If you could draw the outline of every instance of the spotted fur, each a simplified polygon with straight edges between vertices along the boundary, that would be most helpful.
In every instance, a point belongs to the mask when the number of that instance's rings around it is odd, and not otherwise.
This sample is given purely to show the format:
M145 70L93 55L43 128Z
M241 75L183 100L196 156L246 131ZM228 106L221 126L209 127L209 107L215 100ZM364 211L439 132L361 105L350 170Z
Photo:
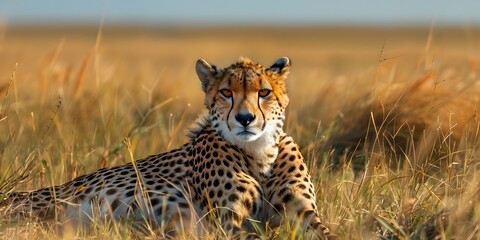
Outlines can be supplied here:
M196 70L202 84L207 112L198 119L189 130L190 141L178 149L148 157L126 165L102 169L90 174L79 177L62 185L45 188L30 192L11 192L3 202L4 210L9 217L34 217L42 219L57 217L72 219L88 224L93 217L120 219L130 218L140 222L145 221L165 231L182 229L189 231L195 228L199 216L214 216L227 237L255 238L258 225L278 226L284 220L302 222L304 226L315 229L320 238L335 238L320 220L315 200L315 191L301 152L292 138L284 133L285 110L289 101L286 90L285 83L291 63L290 59L285 57L278 59L269 69L244 57L227 68L219 68L202 60L197 61Z

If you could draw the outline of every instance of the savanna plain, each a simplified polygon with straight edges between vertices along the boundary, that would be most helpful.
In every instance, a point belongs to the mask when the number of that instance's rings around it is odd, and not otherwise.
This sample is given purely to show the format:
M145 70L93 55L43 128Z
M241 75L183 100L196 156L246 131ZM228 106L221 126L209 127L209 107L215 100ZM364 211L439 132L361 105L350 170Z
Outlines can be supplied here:
M63 183L101 168L123 164L179 146L186 141L185 130L203 110L203 93L194 68L197 58L203 58L223 68L244 56L267 66L280 56L288 56L292 61L292 68L287 83L290 98L285 129L300 145L316 187L317 204L323 220L341 239L480 239L480 175L480 78L479 74L480 30L473 28L351 28L347 27L261 28L234 27L203 28L35 27L1 27L0 32L0 192L34 189ZM0 238L14 239L99 238L105 239L158 237L154 231L138 232L125 223L95 222L89 229L61 227L62 221L37 222L32 220L16 221L0 218ZM297 236L293 226L283 226L275 233L265 233L266 238L291 239Z

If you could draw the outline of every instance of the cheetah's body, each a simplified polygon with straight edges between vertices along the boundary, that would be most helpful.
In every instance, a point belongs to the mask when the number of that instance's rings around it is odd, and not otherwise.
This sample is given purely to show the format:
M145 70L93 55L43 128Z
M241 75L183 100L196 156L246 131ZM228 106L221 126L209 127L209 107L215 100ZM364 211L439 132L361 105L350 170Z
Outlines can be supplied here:
M196 68L206 94L205 103L209 114L200 117L191 129L189 142L177 149L140 160L130 164L100 170L94 173L82 176L62 185L42 189L27 193L13 192L4 203L9 216L35 216L41 218L57 216L76 219L88 223L96 213L102 218L132 218L136 220L146 220L163 229L191 229L198 217L212 210L221 221L221 226L229 236L252 231L248 218L279 225L283 215L292 219L302 219L305 224L318 230L319 234L329 236L329 231L319 220L315 199L315 192L302 156L294 140L283 132L284 112L288 102L284 83L291 61L287 58L281 58L268 69L247 59L243 59L227 68L220 69L202 60L198 60Z

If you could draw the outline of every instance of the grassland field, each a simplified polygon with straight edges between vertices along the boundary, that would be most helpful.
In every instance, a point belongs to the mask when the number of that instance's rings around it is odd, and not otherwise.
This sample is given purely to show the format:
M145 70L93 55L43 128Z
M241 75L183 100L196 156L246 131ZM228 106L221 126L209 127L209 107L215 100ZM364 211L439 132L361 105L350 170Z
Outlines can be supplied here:
M62 183L100 168L124 164L131 161L123 140L128 138L132 145L131 150L135 160L171 149L187 141L184 131L203 109L203 93L194 68L196 59L203 58L219 66L227 66L243 55L267 66L282 55L292 58L292 68L287 83L291 101L287 112L286 131L298 141L316 184L318 206L324 221L343 239L435 239L480 239L480 177L478 171L480 160L480 79L479 74L480 30L475 28L364 28L336 27L271 28L225 27L211 28L27 27L2 27L0 31L0 192L38 188ZM0 221L0 238L43 239L58 238L54 225L59 223L41 224L34 222L11 223L4 219ZM87 233L75 229L63 236L79 238L131 238L129 231L117 226L100 226ZM277 235L287 239L289 234Z

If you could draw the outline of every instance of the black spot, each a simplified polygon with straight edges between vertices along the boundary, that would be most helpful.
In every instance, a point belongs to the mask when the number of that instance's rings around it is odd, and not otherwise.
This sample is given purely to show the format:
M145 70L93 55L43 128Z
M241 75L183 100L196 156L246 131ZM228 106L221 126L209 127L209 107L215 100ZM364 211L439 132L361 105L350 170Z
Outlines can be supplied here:
M121 201L118 199L116 199L111 203L110 207L113 213L115 211L117 207L121 204Z
M132 197L135 193L135 191L133 190L128 191L125 195L127 197Z
M151 185L155 184L155 181L151 180L144 182L148 185Z
M227 172L226 176L229 178L232 178L233 176L231 172Z
M219 183L219 180L217 179L215 179L213 183L213 184L214 187L218 187Z
M106 192L107 195L112 195L116 193L118 191L116 189L112 188L110 190L109 188Z
M74 187L78 187L82 185L84 183L80 182L74 182L73 185Z
M237 188L236 189L240 192L242 193L246 191L246 189L242 186L237 186Z
M284 203L286 203L290 202L293 198L293 196L289 193L285 195L282 200L283 200Z
M229 163L228 161L224 160L223 161L223 165L228 168L230 164Z
M179 191L176 191L175 194L177 197L182 198L184 197L183 193Z
M51 195L50 191L44 191L40 193L41 195L46 196L50 196Z
M296 159L295 156L296 155L292 155L289 157L289 161L294 161Z
M184 202L181 202L177 204L180 206L178 207L183 208L189 208L189 204Z
M228 198L229 201L234 202L238 200L239 199L238 195L237 195L233 193L234 194L231 194Z
M215 196L215 194L213 190L212 189L209 193L210 200L211 199Z
M274 182L274 179L272 179L268 181L266 185L266 188L270 188Z
M94 188L90 187L84 190L85 194L89 194L93 189Z
M239 182L246 184L247 184L249 183L250 182L244 179L240 179ZM238 172L237 170L236 172Z
M282 212L283 208L282 205L278 204L274 204L273 206L276 211Z
M93 180L90 184L91 185L97 185L97 183L101 180L97 178L98 179Z
M279 168L283 168L286 164L286 162L282 162L279 167Z
M225 189L228 190L230 190L232 188L232 184L230 183L226 183L225 185Z
M223 176L224 174L224 173L223 169L219 169L221 170L218 170L218 174L219 176Z
M217 193L217 197L220 198L222 197L223 193L222 189L221 191L220 189Z
M299 171L304 171L305 170L305 166L303 165L304 164L300 165L299 169L301 170Z
M150 203L151 201L151 206L155 206L160 203L160 200L156 198L155 198L151 199Z
M296 168L297 167L293 166L288 169L288 173L293 173L291 172L295 171Z

